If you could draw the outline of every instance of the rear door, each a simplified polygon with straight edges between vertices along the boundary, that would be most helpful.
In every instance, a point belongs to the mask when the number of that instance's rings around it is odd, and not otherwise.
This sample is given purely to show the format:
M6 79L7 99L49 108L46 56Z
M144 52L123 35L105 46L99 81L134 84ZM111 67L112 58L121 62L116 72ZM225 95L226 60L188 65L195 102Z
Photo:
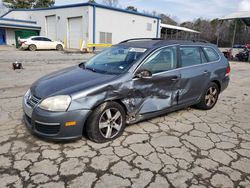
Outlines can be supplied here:
M145 60L143 64L139 67L137 71L140 70L148 70L152 73L152 77L148 78L135 78L132 82L133 88L133 92L132 96L137 110L136 114L143 114L160 111L168 108L177 104L177 98L178 84L180 77L180 73L177 67L177 46L172 46L170 47L165 47L156 51Z
M181 80L180 81L179 100L179 104L186 104L193 103L197 102L203 93L209 82L209 78L211 74L211 72L208 65L206 64L207 60L205 55L201 47L197 46L180 46L180 58L181 62L180 67Z

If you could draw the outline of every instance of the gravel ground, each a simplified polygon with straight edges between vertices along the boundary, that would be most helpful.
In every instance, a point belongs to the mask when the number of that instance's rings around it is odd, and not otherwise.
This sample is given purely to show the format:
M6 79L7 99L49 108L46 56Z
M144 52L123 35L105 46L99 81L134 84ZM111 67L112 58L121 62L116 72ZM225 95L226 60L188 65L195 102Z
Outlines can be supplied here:
M0 47L0 174L0 187L49 187L53 188L70 187L77 187L81 188L90 187L153 187L157 188L164 187L250 187L250 81L249 76L250 64L231 62L232 70L230 87L220 95L219 101L215 108L210 111L205 111L189 108L127 127L123 135L115 141L103 144L96 144L83 137L81 140L65 143L55 143L42 140L30 134L23 123L21 101L23 95L32 83L41 76L59 69L77 64L91 56L82 54L66 54L61 52L51 51L30 52L26 51L17 51L11 48ZM24 70L13 71L11 63L17 60L23 62Z

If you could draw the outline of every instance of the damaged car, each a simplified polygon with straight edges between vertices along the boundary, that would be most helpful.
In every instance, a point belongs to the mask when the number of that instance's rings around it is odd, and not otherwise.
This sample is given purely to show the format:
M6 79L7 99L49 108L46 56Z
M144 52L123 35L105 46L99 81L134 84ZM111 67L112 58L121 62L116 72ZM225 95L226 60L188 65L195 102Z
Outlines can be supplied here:
M229 81L230 66L228 61L216 46L207 42L197 41L166 40L156 39L131 39L122 42L107 49L98 54L86 62L82 63L77 66L70 67L48 75L36 81L27 92L23 99L24 119L28 128L34 133L42 137L57 140L65 140L81 138L85 131L89 139L95 142L102 143L112 140L120 136L127 124L131 124L158 116L190 106L195 106L200 109L205 110L211 110L215 105L221 92L227 88Z

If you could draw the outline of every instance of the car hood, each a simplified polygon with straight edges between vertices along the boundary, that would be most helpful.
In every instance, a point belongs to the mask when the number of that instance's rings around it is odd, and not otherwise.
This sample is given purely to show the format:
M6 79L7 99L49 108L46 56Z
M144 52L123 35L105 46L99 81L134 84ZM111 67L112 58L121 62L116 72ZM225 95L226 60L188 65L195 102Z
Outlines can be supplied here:
M117 76L118 75L114 75L102 74L83 69L78 66L74 66L74 67L67 68L53 73L45 76L35 82L31 87L31 93L35 96L42 99L46 98L50 96L61 95L72 95L72 94L86 89L92 87L98 86L102 84L107 83Z

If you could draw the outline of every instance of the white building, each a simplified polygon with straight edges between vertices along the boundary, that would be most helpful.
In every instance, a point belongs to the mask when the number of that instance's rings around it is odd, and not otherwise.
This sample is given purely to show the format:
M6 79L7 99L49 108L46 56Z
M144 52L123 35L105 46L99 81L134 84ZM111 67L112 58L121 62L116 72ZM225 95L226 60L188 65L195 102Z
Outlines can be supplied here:
M103 43L114 44L126 39L133 38L153 38L160 37L160 18L155 16L140 13L117 8L109 7L94 3L80 3L82 4L77 4L47 8L35 9L19 9L11 10L0 18L0 45L1 43L1 32L2 34L2 43L5 43L9 45L15 44L16 39L25 35L29 35L30 31L35 34L38 30L40 35L49 37L54 40L59 40L64 42L67 48L79 49L83 43L92 43L96 44Z

